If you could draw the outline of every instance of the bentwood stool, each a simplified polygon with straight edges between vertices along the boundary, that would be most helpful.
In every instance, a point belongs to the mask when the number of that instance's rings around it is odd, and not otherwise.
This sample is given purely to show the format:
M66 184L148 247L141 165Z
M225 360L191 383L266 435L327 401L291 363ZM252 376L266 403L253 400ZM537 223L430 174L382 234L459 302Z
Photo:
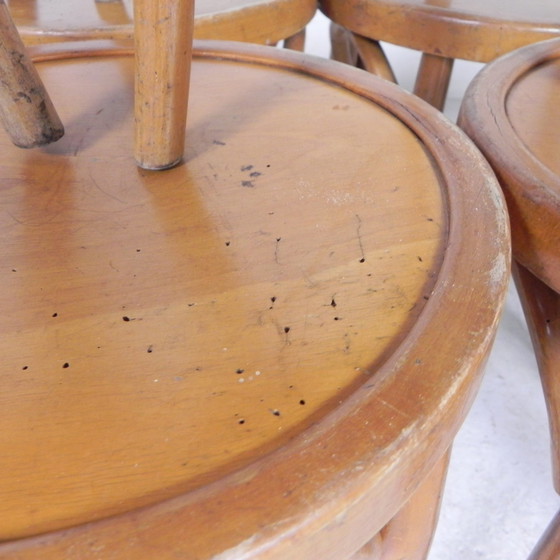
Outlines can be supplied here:
M560 491L560 387L557 377L560 364L560 150L560 40L551 40L521 49L500 59L484 69L468 89L460 115L461 124L482 150L494 168L505 193L511 218L516 281L533 340L548 408L552 439L556 489ZM560 554L560 518L555 520L532 556L533 560L556 559Z
M195 37L203 39L217 39L241 41L263 44L275 44L283 40L288 47L303 50L304 29L316 10L316 0L200 0L196 5ZM56 0L9 0L10 9L25 44L33 44L55 41L72 41L86 39L110 39L127 40L133 37L133 0L96 1Z
M487 164L465 136L429 105L389 83L351 67L289 51L251 45L200 42L194 53L186 151L181 165L157 173L136 167L131 148L134 134L133 51L125 49L93 50L93 45L42 45L35 52L35 64L66 124L66 137L45 148L22 152L1 135L1 260L0 281L1 337L0 558L272 559L424 558L434 529L450 445L474 397L495 332L509 272L508 224L499 188Z
M479 62L488 62L516 48L548 38L560 35L560 23L557 0L509 0L505 2L496 0L320 0L320 7L335 24L332 35L334 56L346 62L356 62L356 55L364 67L389 79L395 79L378 41L384 41L423 52L414 92L438 108L443 108L450 78L454 59L463 59Z

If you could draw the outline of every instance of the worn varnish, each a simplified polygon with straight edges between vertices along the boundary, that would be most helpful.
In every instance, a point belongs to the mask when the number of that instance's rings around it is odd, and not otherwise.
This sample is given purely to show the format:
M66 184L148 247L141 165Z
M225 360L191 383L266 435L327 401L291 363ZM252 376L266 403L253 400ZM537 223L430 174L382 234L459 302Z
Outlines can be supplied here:
M560 222L560 162L558 157L560 117L560 41L555 39L520 49L488 66L475 80L467 92L460 114L460 123L483 151L495 170L506 196L512 224L513 253L515 258L514 275L534 346L548 411L551 436L555 488L560 491L560 385L558 381L558 367L560 363L560 253L558 247L558 234ZM557 515L531 554L530 560L553 560L560 555L560 516Z
M286 52L205 44L195 53L184 164L162 173L138 169L133 159L133 62L130 53L47 56L37 65L67 124L67 134L59 143L32 153L17 151L2 137L1 235L3 267L0 271L1 344L0 486L1 558L119 557L152 558L348 558L385 526L411 498L386 541L398 549L403 526L420 511L413 493L419 486L435 505L419 541L429 543L449 446L473 398L495 330L508 275L508 230L501 198L485 162L457 130L418 100L364 73Z

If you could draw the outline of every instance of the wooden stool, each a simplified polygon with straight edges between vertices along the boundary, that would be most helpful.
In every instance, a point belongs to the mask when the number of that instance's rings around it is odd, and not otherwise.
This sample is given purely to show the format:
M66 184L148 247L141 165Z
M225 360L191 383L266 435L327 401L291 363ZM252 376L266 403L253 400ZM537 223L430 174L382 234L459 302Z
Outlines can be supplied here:
M312 0L239 0L225 2L221 0L202 0L196 3L195 37L202 39L217 39L241 41L263 44L276 44L284 39L290 48L303 49L304 28L316 12L316 2ZM93 1L77 2L73 0L10 0L10 9L25 44L36 44L55 41L71 41L87 39L105 39L130 40L133 36L133 0Z
M14 559L112 556L116 558L305 558L424 557L435 525L449 447L473 399L495 331L509 273L508 225L499 189L485 161L457 129L422 101L361 71L289 51L241 44L201 43L194 55L186 163L164 172L138 170L132 157L134 64L132 51L46 51L35 62L68 127L61 142L31 153L16 150L1 137L2 168L1 213L3 268L0 279L2 367L0 559Z
M443 108L454 59L463 59L480 62L488 62L516 48L551 37L560 35L560 23L557 0L541 0L537 3L524 0L510 0L506 2L498 2L490 0L320 0L320 7L329 18L344 29L337 28L333 30L333 52L336 58L355 63L357 55L365 68L386 78L392 78L392 73L378 41L384 41L423 52L414 92L439 109ZM346 29L353 33L353 37L347 36Z
M505 193L511 218L516 281L533 340L547 404L552 437L556 489L560 491L560 385L557 378L560 360L560 250L558 233L560 226L560 40L552 40L522 49L502 58L484 69L468 90L460 114L460 123L481 149L495 169ZM532 556L532 560L557 559L560 553L560 518L558 518Z

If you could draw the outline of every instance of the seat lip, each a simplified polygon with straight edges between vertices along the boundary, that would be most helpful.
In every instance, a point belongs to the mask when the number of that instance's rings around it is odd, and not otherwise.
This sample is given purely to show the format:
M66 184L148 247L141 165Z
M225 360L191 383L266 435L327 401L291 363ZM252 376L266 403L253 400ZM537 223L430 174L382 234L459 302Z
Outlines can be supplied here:
M195 58L238 61L302 73L349 91L385 109L406 124L424 144L440 174L449 215L449 227L445 257L432 294L413 328L378 373L340 406L282 448L208 486L145 508L64 530L0 545L0 558L66 557L79 550L81 558L97 558L100 550L111 550L111 557L164 558L249 558L276 559L293 557L295 549L301 557L334 558L354 552L382 528L448 448L473 399L481 379L481 369L494 337L509 279L509 225L502 196L490 167L463 133L438 112L399 87L345 65L299 53L265 47L216 42L195 42ZM63 47L59 46L35 55L35 61L57 59ZM96 54L132 54L131 48ZM467 318L471 327L466 338L461 320ZM404 396L412 406L406 411L398 403ZM79 50L68 47L67 56L81 56Z
M560 37L524 47L501 57L484 68L475 78L466 91L458 120L459 124L480 148L494 169L506 194L511 213L517 217L512 222L514 256L518 261L556 291L560 291L560 259L553 256L557 251L556 243L539 234L542 229L560 221L560 177L538 159L519 137L509 118L507 108L507 96L512 87L533 69L560 57ZM544 260L538 256L541 251L548 256Z

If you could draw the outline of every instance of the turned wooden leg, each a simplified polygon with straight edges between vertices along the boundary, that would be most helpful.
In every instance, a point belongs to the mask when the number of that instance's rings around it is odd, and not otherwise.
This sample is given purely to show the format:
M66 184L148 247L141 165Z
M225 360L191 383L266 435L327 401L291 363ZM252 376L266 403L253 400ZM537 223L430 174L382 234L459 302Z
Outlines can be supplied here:
M136 134L135 141L135 155L138 165L147 169L165 169L175 165L182 160L184 149L186 119L194 18L194 0L135 0L135 33L136 55L135 106Z
M452 59L423 53L414 89L415 94L426 101L439 110L443 110L451 75L454 60Z
M438 462L408 501L386 526L369 542L353 556L350 560L424 560L427 556L437 524L445 480L450 457L449 450Z
M537 360L547 408L551 437L554 484L557 492L560 492L560 383L558 379L558 373L560 369L560 295L543 283L526 269L518 264L513 266L514 277L527 322Z
M365 70L392 82L396 84L396 79L388 60L379 42L359 35L353 34L353 38L361 64Z
M297 33L292 36L285 39L284 42L284 47L293 50L303 52L305 47L306 30L304 28Z
M37 72L27 54L18 32L12 20L5 2L0 0L0 120L15 145L26 148L47 144L57 140L64 135L64 128Z

